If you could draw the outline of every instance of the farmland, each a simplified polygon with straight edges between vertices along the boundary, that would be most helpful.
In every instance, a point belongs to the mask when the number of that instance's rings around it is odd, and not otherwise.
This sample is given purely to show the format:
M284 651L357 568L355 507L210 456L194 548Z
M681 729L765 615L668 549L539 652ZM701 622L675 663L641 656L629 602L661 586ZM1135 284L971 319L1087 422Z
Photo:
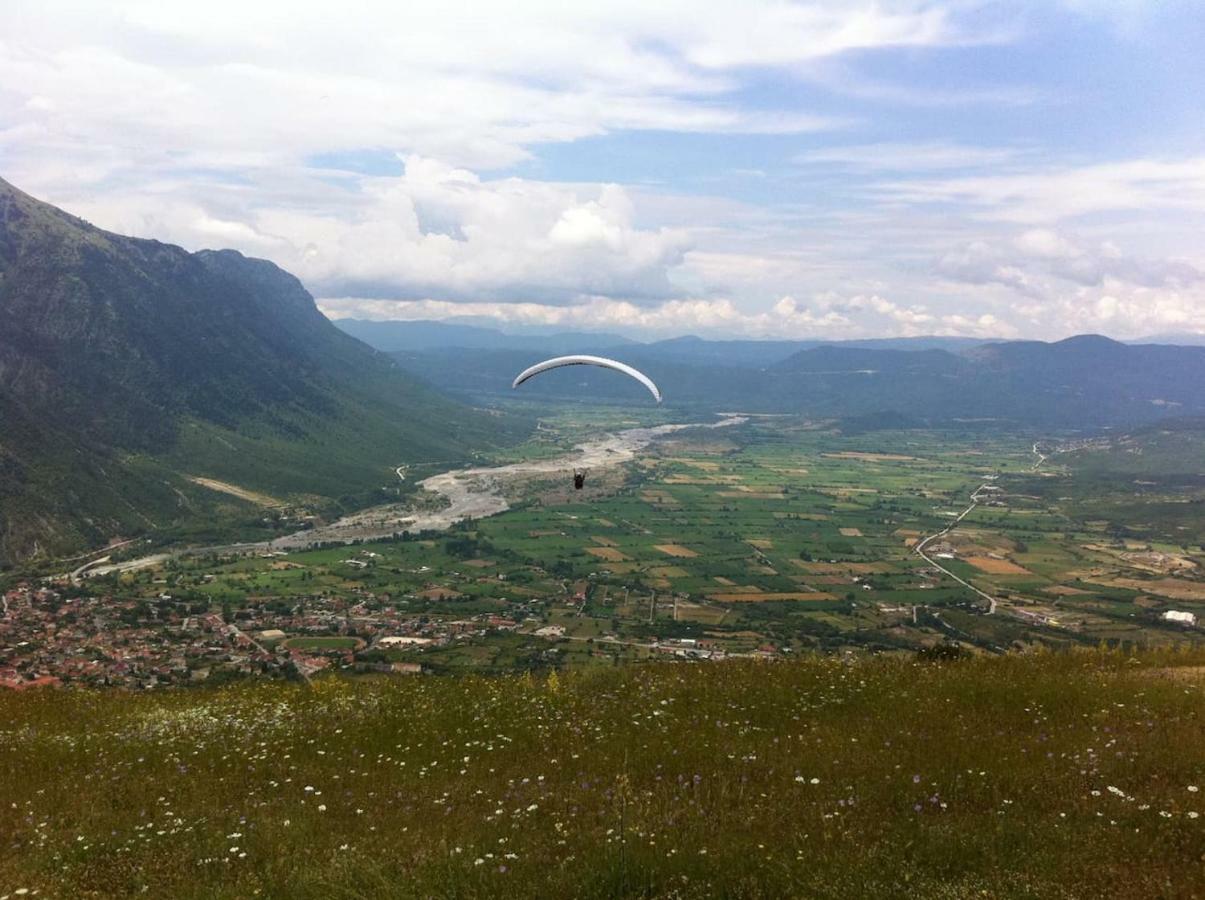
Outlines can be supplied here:
M214 610L246 632L267 628L288 637L276 649L355 670L407 662L435 672L490 672L609 665L664 656L719 659L731 655L786 656L814 651L908 653L946 643L974 652L1117 645L1158 646L1194 640L1197 629L1163 619L1167 611L1205 616L1203 479L1191 471L1205 442L1196 431L1169 437L1160 431L1109 441L982 431L884 431L846 435L830 423L756 417L736 427L669 432L626 461L592 471L582 493L566 488L569 474L545 468L501 486L511 508L499 515L458 523L449 531L396 535L388 540L286 552L265 550L155 557L148 567L87 582L119 601ZM510 460L551 459L550 449L590 438L609 424L603 412L554 417Z

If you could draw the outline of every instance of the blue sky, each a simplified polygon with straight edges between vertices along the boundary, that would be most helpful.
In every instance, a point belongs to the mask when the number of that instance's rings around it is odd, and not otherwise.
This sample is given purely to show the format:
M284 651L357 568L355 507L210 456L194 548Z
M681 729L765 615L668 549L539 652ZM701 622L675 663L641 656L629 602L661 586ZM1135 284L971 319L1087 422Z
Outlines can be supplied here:
M232 247L273 260L301 277L329 315L401 319L483 316L507 327L606 328L645 338L677 334L826 337L932 334L1054 338L1090 330L1127 338L1165 332L1205 332L1205 53L1205 9L1195 2L1129 0L747 3L472 4L287 3L8 2L0 10L0 176L111 230L201 247Z

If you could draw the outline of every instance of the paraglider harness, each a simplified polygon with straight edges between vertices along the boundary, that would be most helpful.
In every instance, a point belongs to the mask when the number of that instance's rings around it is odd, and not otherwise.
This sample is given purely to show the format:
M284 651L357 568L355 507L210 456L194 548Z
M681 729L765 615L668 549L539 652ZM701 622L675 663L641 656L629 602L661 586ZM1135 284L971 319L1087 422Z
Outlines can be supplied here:
M586 471L583 469L575 469L573 477L575 490L581 490L584 486Z

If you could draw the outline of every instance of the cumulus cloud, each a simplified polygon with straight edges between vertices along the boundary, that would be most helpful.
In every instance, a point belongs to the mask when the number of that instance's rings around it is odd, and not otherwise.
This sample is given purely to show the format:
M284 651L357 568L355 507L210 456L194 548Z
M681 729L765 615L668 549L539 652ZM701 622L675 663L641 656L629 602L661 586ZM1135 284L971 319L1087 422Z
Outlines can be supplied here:
M229 246L268 257L300 277L316 294L352 294L363 297L531 300L562 304L590 296L619 296L643 303L672 294L669 274L689 247L689 236L681 229L637 227L633 200L622 186L541 182L516 178L484 179L475 173L433 159L410 155L400 176L357 179L342 187L323 186L315 173L300 172L278 187L287 195L291 189L313 199L302 208L275 195L274 183L263 184L258 204L240 209L242 187L217 185L201 204L191 199L191 191L140 192L71 205L74 211L112 230L171 239L188 247Z
M1010 240L970 242L941 256L935 264L936 271L946 277L971 284L1001 284L1029 297L1039 298L1051 296L1059 291L1061 282L1087 287L1102 286L1106 281L1134 286L1183 290L1205 283L1205 273L1186 261L1177 259L1150 259L1124 255L1112 242L1088 242L1052 228L1032 228L1018 233Z
M1061 335L1080 328L1200 327L1205 261L1196 237L1205 225L1205 157L1074 157L1029 135L994 146L959 116L982 116L984 103L1016 116L1050 98L1010 79L950 79L953 55L923 51L1021 40L991 0L770 0L741 4L711 0L436 5L302 0L181 5L139 0L64 5L11 0L0 6L0 169L19 186L112 230L199 247L229 246L271 259L299 275L333 314L417 316L491 315L501 322L618 328L649 332L843 337L929 333ZM665 136L666 160L643 166L644 141L633 132ZM582 181L600 162L620 184ZM604 136L577 155L554 147Z

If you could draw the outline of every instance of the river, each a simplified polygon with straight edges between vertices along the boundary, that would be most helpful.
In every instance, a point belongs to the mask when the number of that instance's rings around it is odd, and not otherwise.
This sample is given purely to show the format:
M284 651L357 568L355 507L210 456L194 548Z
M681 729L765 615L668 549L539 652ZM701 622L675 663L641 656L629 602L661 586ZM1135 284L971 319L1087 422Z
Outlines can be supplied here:
M615 466L634 459L638 451L660 438L690 428L716 429L742 424L748 417L732 414L712 423L685 423L627 429L578 445L570 452L557 457L494 466L459 469L437 474L420 481L420 487L439 498L426 509L417 510L406 504L393 503L367 508L328 524L286 535L269 541L194 548L148 556L127 561L86 566L74 573L85 577L144 568L160 563L173 556L196 555L211 552L294 551L325 543L349 543L390 537L402 531L446 530L459 521L496 515L510 508L504 492L525 479L561 474L567 478L574 468L594 470Z

